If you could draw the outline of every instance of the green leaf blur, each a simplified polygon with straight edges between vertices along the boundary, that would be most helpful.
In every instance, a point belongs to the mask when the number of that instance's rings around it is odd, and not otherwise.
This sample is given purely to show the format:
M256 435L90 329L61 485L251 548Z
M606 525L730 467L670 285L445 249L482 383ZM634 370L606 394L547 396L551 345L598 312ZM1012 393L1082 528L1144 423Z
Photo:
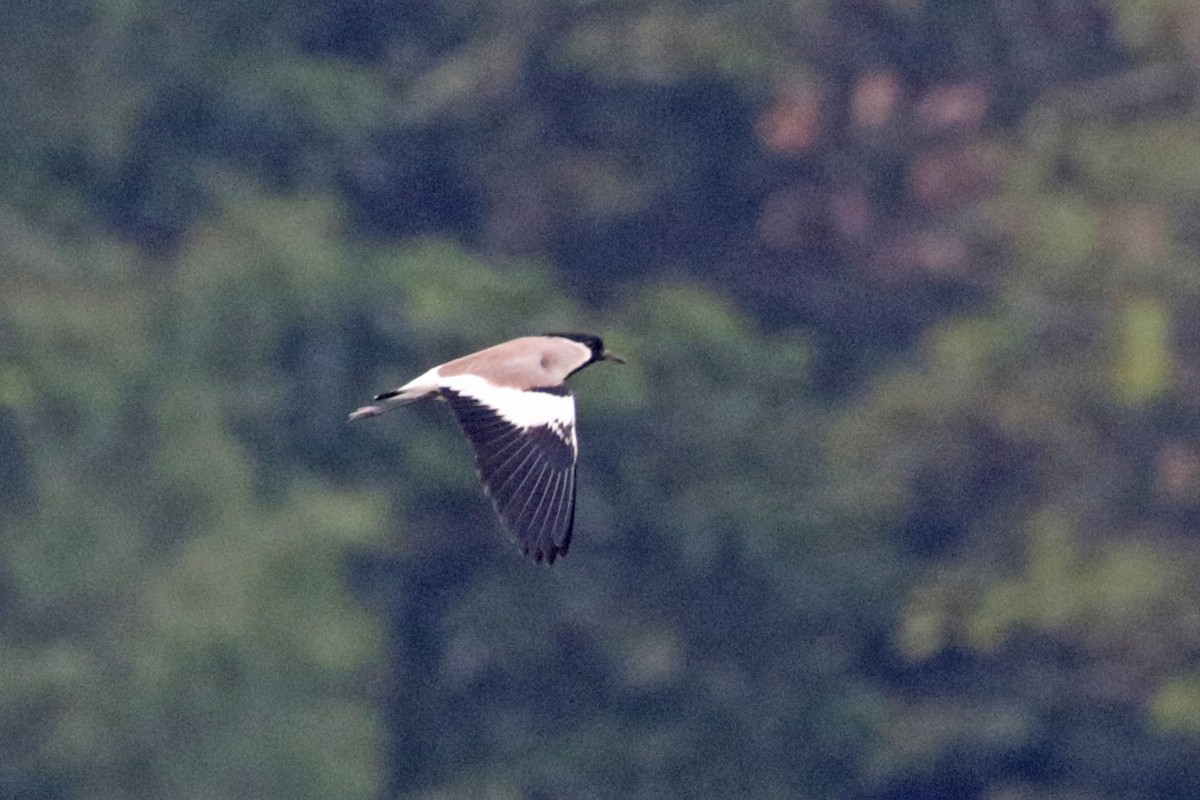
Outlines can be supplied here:
M614 2L38 0L0 4L0 800L312 798L646 800L668 798L1103 800L1200 797L1200 582L1200 13L1189 0ZM595 366L575 377L581 444L576 541L552 570L525 562L498 526L449 412L436 402L347 426L347 411L439 362L520 334L591 330L629 363Z

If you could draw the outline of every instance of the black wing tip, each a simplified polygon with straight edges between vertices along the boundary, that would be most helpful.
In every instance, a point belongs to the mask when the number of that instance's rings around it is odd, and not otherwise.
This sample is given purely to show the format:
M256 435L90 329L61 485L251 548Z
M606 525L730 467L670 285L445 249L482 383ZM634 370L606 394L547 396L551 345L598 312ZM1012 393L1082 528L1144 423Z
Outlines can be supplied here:
M568 523L566 528L561 531L561 540L556 542L553 532L551 540L529 541L522 544L522 553L540 565L543 561L548 565L553 565L557 559L565 557L568 553L572 540L574 521L574 498L572 494L568 510Z
M539 564L544 561L548 566L552 566L558 558L562 558L566 556L569 548L570 539L569 534L562 545L551 545L545 549L535 546L526 546L522 548L523 554Z

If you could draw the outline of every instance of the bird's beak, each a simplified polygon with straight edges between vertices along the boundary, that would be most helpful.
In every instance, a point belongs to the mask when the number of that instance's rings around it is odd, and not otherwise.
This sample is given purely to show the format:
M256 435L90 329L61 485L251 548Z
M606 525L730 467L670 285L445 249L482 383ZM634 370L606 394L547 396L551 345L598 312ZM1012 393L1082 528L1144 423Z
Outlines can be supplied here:
M619 364L626 364L625 360L613 353L606 350L602 355L600 360L613 362Z

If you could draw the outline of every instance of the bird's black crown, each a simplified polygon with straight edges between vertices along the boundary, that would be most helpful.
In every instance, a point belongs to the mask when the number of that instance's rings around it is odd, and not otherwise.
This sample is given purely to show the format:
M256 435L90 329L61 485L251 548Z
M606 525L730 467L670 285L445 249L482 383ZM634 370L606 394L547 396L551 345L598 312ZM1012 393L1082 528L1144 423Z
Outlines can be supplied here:
M603 343L599 336L583 333L547 333L543 335L568 339L581 343L588 347L592 352L594 360L602 358L606 351Z

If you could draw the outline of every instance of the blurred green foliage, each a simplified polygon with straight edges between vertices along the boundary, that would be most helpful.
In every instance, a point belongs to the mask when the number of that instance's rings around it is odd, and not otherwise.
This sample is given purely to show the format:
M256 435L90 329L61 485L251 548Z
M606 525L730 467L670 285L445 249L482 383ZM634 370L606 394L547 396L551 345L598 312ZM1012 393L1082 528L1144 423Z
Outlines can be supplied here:
M561 2L44 0L0 5L0 775L0 798L846 798L850 800L1191 798L1200 794L1200 625L1195 534L1200 523L1200 134L1196 108L1200 15L1187 0L902 2ZM578 375L582 453L577 544L553 571L526 565L498 530L450 417L432 403L356 427L342 423L349 408L436 362L515 335L551 330L593 330L630 363Z

